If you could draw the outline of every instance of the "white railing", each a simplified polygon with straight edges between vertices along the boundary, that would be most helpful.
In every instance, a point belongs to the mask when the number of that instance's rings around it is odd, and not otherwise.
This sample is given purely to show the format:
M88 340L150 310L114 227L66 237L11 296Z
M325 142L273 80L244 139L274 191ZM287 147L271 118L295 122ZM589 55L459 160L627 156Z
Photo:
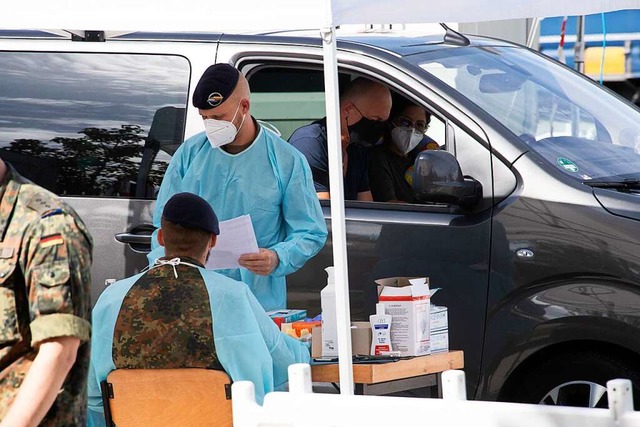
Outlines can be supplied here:
M621 379L612 380L607 383L609 409L582 408L482 401L467 401L464 372L455 370L442 372L442 383L443 399L372 396L359 396L313 393L310 366L306 364L297 364L289 366L289 391L268 393L262 406L257 404L254 397L254 388L252 382L242 381L234 383L232 387L233 418L235 427L310 427L321 426L350 427L435 426L516 427L640 427L640 412L633 412L631 381Z

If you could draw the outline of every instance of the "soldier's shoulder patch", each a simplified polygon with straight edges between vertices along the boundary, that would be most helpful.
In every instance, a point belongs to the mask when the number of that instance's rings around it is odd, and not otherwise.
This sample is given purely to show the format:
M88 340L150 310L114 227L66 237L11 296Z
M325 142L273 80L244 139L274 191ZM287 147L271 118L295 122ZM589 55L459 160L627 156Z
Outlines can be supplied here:
M41 237L40 242L40 247L42 248L51 247L49 246L59 245L64 243L64 239L61 233L55 233L55 234L51 234L46 236Z
M63 208L61 200L56 196L48 191L34 186L23 186L21 191L25 192L25 204L31 209L35 210L38 214L42 216L48 212Z
M64 213L63 209L57 208L56 209L52 209L44 212L45 213L41 213L41 218L45 218Z

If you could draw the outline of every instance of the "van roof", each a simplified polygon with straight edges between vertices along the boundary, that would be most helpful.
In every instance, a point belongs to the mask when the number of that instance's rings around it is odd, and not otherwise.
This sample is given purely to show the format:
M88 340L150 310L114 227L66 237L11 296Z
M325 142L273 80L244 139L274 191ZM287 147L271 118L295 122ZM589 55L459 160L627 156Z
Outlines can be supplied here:
M273 44L290 44L316 46L322 45L318 29L298 30L235 34L193 32L189 33L174 32L170 33L154 32L105 32L105 40L110 41L126 40L131 41L213 42L224 41L229 42L264 43L266 36ZM375 29L358 31L338 29L337 33L339 45L352 48L358 46L384 50L398 56L402 56L426 52L445 48L456 47L455 43L444 43L442 34L427 34L417 31ZM64 30L0 30L0 39L47 39L52 40L71 39L73 33L83 33ZM470 42L470 46L476 46L499 45L504 46L513 44L503 40L485 37L465 35Z

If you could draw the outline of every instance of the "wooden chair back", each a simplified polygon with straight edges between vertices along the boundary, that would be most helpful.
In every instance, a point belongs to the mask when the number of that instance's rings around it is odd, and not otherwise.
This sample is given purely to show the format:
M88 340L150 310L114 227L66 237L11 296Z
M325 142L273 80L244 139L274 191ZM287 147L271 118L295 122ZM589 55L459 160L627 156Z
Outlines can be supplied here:
M223 371L194 368L185 368L181 369L117 369L111 372L101 385L107 426L127 427L170 426L232 426L231 385L230 377Z

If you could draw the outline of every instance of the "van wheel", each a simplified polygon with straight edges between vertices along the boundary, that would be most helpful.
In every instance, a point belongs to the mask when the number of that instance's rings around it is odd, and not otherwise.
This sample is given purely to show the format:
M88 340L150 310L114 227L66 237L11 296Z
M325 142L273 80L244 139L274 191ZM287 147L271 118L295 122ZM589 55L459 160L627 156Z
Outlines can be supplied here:
M608 380L619 378L631 380L633 385L634 406L636 410L640 409L640 363L633 364L624 359L594 351L584 350L582 351L561 353L545 359L536 365L523 367L525 371L514 380L510 395L507 399L514 402L581 407L608 408L608 396L606 386Z

